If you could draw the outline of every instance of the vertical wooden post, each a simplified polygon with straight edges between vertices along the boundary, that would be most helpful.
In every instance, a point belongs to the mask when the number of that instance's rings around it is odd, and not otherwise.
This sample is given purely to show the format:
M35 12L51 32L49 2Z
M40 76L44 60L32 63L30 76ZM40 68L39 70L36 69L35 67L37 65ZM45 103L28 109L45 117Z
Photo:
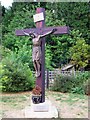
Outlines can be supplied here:
M48 81L46 81L47 85L46 83L47 87L48 90L49 86L49 71L47 69L46 73L47 71L46 76L47 74L46 78L47 76L46 80Z
M36 80L36 85L40 86L42 90L42 98L41 103L45 102L45 37L41 39L42 43L41 41L41 50L42 54L41 61L41 74ZM43 28L45 25L45 20L43 20L39 22L36 22L36 27L39 28ZM43 12L44 16L45 19L45 9L43 8L37 8L36 13L40 13Z

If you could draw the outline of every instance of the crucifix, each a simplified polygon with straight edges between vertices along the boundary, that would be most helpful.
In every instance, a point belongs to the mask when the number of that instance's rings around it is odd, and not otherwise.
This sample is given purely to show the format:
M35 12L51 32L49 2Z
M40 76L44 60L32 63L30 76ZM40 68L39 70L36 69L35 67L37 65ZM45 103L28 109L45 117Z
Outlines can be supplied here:
M19 36L26 36L24 35L30 36L32 37L33 47L33 52L32 57L35 70L36 82L36 86L39 86L40 87L42 92L41 103L45 102L45 36L49 34L68 34L69 32L69 27L67 26L50 27L45 27L45 9L43 8L37 8L36 13L36 15L34 15L34 21L36 24L36 28L32 28L20 30L16 30L16 35Z

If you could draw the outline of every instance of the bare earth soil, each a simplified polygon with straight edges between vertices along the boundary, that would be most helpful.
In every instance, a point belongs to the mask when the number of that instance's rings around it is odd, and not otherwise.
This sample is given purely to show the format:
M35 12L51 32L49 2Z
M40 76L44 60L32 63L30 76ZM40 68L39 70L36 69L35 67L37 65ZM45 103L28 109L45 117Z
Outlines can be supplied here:
M56 106L57 109L59 113L59 118L88 118L88 115L90 111L88 111L88 96L84 95L73 94L67 93L54 92L50 91L46 91L46 98L50 100L54 106ZM0 102L0 106L1 110L0 114L1 116L0 118L25 118L24 111L24 110L26 106L30 106L31 102L31 92L23 92L21 93L4 93L0 94L1 101Z

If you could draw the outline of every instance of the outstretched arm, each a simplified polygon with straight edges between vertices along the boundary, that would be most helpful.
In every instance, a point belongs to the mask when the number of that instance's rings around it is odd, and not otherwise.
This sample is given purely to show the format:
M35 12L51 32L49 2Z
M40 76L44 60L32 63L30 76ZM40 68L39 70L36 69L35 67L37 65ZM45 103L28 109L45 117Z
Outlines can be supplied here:
M35 34L33 30L31 33L31 31L28 33L23 30L22 30L25 35L30 36L31 34Z
M56 31L58 29L54 29L42 35L39 36L42 37L43 37L52 33Z
M30 36L29 33L27 33L23 31L24 34L28 36Z

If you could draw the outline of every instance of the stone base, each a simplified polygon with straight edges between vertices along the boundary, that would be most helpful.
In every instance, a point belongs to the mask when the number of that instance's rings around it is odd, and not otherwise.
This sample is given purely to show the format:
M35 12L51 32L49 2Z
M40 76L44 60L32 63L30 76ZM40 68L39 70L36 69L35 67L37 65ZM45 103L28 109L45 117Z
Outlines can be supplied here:
M58 112L55 106L52 105L50 101L47 100L43 103L37 104L33 104L32 102L31 106L26 107L25 110L25 118L58 118Z

